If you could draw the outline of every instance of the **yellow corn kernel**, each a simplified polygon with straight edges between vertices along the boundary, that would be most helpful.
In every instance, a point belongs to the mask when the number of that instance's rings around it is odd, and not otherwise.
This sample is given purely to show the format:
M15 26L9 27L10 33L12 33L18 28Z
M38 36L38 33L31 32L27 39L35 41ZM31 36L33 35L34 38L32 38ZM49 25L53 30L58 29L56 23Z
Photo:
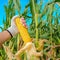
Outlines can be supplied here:
M27 30L28 29L24 27L20 21L20 18L16 18L15 22L18 29L22 38L24 42L24 43L31 42L31 39Z

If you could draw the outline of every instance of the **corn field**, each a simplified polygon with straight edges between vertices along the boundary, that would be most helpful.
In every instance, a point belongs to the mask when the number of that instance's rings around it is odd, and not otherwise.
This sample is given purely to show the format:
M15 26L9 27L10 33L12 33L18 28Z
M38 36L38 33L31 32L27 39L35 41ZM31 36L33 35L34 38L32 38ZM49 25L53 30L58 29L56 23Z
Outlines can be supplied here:
M40 57L39 55L39 60L60 60L60 14L59 16L60 12L58 13L57 11L60 7L60 1L58 0L54 1L56 0L52 0L52 2L49 2L44 5L44 8L42 8L43 0L29 0L29 1L28 5L27 3L24 10L21 14L21 7L22 9L20 2L20 0L8 0L8 4L7 6L5 5L4 7L6 15L6 17L5 21L3 17L3 21L4 27L2 28L1 26L0 29L3 31L10 27L11 22L11 18L17 14L21 17L22 15L25 19L27 24L30 20L31 21L30 25L28 27L28 32L30 36L34 41L33 44L34 42L35 47L37 52L42 52L41 55ZM21 38L20 34L18 34L3 44L0 49L0 60L16 60L15 57L15 54L20 50L24 43L22 39ZM21 53L22 54L18 56L21 58L17 59L18 60L29 60L27 59L27 55L24 51ZM56 3L59 7L58 9L55 7ZM36 60L32 58L35 56L32 56L31 60ZM54 16L54 12L56 13Z

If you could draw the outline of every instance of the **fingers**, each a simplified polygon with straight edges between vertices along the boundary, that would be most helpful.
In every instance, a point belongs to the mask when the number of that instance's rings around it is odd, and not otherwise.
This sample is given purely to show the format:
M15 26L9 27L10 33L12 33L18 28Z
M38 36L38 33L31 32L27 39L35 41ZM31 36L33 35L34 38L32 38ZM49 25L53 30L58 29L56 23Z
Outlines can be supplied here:
M22 16L21 21L24 27L28 28L26 24L25 20Z
M24 27L28 28L26 24L25 20L22 16L20 20ZM12 22L11 25L14 25L14 22L16 18L19 18L19 16L17 15L13 17L11 21Z

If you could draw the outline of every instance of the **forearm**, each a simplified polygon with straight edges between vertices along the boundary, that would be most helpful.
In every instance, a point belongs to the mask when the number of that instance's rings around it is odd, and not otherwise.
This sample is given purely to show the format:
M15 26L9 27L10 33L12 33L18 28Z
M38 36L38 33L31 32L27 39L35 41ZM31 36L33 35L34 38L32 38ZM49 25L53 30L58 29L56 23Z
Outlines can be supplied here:
M0 45L4 43L6 41L11 38L11 36L8 31L4 31L0 33Z

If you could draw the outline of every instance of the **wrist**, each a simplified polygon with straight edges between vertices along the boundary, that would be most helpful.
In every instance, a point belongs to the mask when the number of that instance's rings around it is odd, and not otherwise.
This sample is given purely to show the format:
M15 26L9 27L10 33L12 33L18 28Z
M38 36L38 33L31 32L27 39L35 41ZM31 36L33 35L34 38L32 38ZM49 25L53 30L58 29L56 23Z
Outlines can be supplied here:
M13 37L9 30L5 30L10 34L11 38Z
M17 27L16 26L12 26L10 27L6 30L10 33L11 37L15 36L18 32Z

